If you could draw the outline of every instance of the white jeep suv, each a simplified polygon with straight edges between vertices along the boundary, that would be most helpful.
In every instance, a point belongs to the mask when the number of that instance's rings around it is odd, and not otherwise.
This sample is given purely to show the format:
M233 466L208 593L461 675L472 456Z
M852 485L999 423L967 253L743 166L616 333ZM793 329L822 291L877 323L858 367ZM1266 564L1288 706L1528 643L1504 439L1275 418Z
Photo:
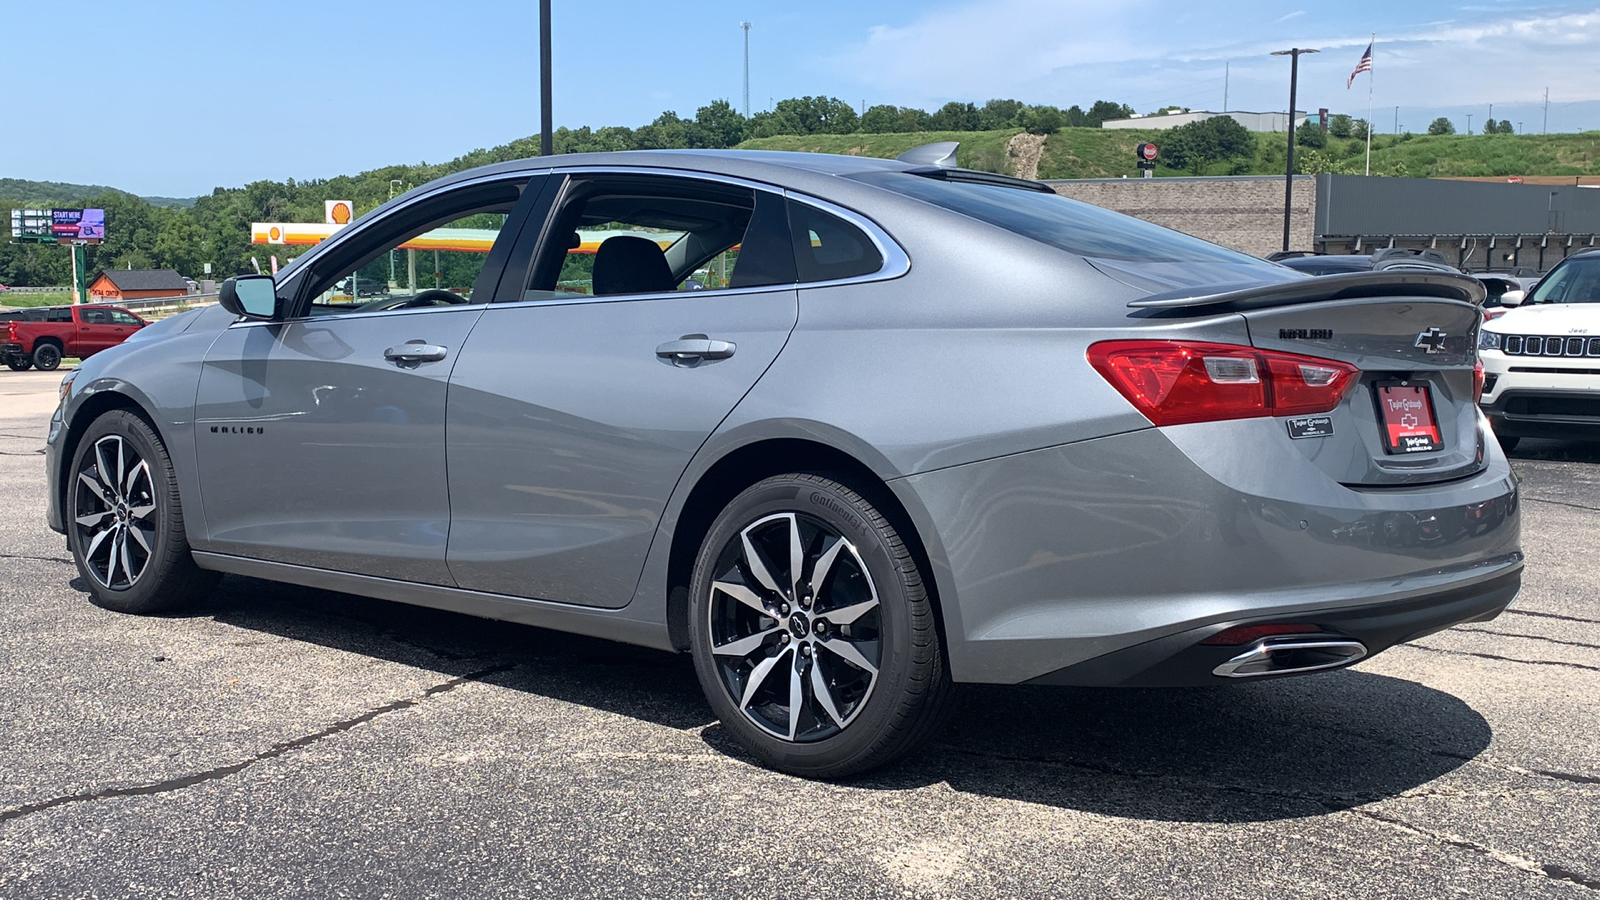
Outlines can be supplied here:
M1600 249L1577 254L1559 263L1528 294L1521 304L1484 324L1480 336L1480 357L1484 371L1484 389L1481 405L1502 445L1509 450L1524 436L1600 437Z

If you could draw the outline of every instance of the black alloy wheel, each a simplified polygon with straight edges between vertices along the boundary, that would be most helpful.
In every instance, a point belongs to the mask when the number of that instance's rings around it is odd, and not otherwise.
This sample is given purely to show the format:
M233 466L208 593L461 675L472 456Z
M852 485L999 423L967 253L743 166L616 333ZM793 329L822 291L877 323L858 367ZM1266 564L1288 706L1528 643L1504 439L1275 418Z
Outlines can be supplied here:
M873 504L838 480L810 474L789 474L763 480L735 498L710 529L698 558L691 592L691 647L701 684L725 728L758 759L775 769L811 777L843 777L888 763L926 741L944 721L952 688L939 644L933 609L917 565L895 529Z
M7 356L5 360L6 365L14 371L24 371L32 367L32 360L27 358L18 356Z
M62 352L60 347L53 343L45 342L37 345L34 349L31 360L33 365L42 371L53 371L60 365L62 358Z

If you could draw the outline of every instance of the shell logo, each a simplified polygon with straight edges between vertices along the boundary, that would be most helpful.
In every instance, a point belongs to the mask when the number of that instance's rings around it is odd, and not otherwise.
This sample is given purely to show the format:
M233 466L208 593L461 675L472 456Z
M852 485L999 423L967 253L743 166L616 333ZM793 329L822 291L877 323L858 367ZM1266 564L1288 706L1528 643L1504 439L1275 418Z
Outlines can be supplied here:
M269 241L275 243L283 241L283 230L277 226L271 226L268 231L268 235Z
M349 224L353 218L353 202L346 200L327 200L325 204L325 220L327 224L342 225Z

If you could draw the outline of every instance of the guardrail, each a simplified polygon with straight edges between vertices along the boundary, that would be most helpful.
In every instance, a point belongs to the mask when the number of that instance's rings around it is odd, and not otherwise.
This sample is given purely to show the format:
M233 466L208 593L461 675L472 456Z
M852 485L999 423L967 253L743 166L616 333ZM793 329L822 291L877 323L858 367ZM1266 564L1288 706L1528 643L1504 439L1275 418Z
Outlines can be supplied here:
M146 313L148 317L157 318L177 314L199 306L205 306L215 304L220 296L216 293L205 293L170 297L150 298L118 301L108 300L108 304Z
M13 286L4 292L0 292L0 298L6 293L52 293L56 292L69 293L73 290L69 287L63 286L30 287L22 286Z

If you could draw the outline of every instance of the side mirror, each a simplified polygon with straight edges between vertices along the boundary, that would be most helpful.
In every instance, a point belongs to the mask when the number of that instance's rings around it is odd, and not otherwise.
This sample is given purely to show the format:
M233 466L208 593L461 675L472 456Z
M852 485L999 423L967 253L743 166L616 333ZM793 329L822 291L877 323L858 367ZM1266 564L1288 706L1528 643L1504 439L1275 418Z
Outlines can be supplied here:
M243 275L229 278L221 286L219 292L219 303L223 308L236 315L257 319L270 319L275 316L277 308L274 279L269 275Z
M1521 305L1526 295L1524 290L1509 290L1500 296L1500 305L1507 307L1515 307Z

